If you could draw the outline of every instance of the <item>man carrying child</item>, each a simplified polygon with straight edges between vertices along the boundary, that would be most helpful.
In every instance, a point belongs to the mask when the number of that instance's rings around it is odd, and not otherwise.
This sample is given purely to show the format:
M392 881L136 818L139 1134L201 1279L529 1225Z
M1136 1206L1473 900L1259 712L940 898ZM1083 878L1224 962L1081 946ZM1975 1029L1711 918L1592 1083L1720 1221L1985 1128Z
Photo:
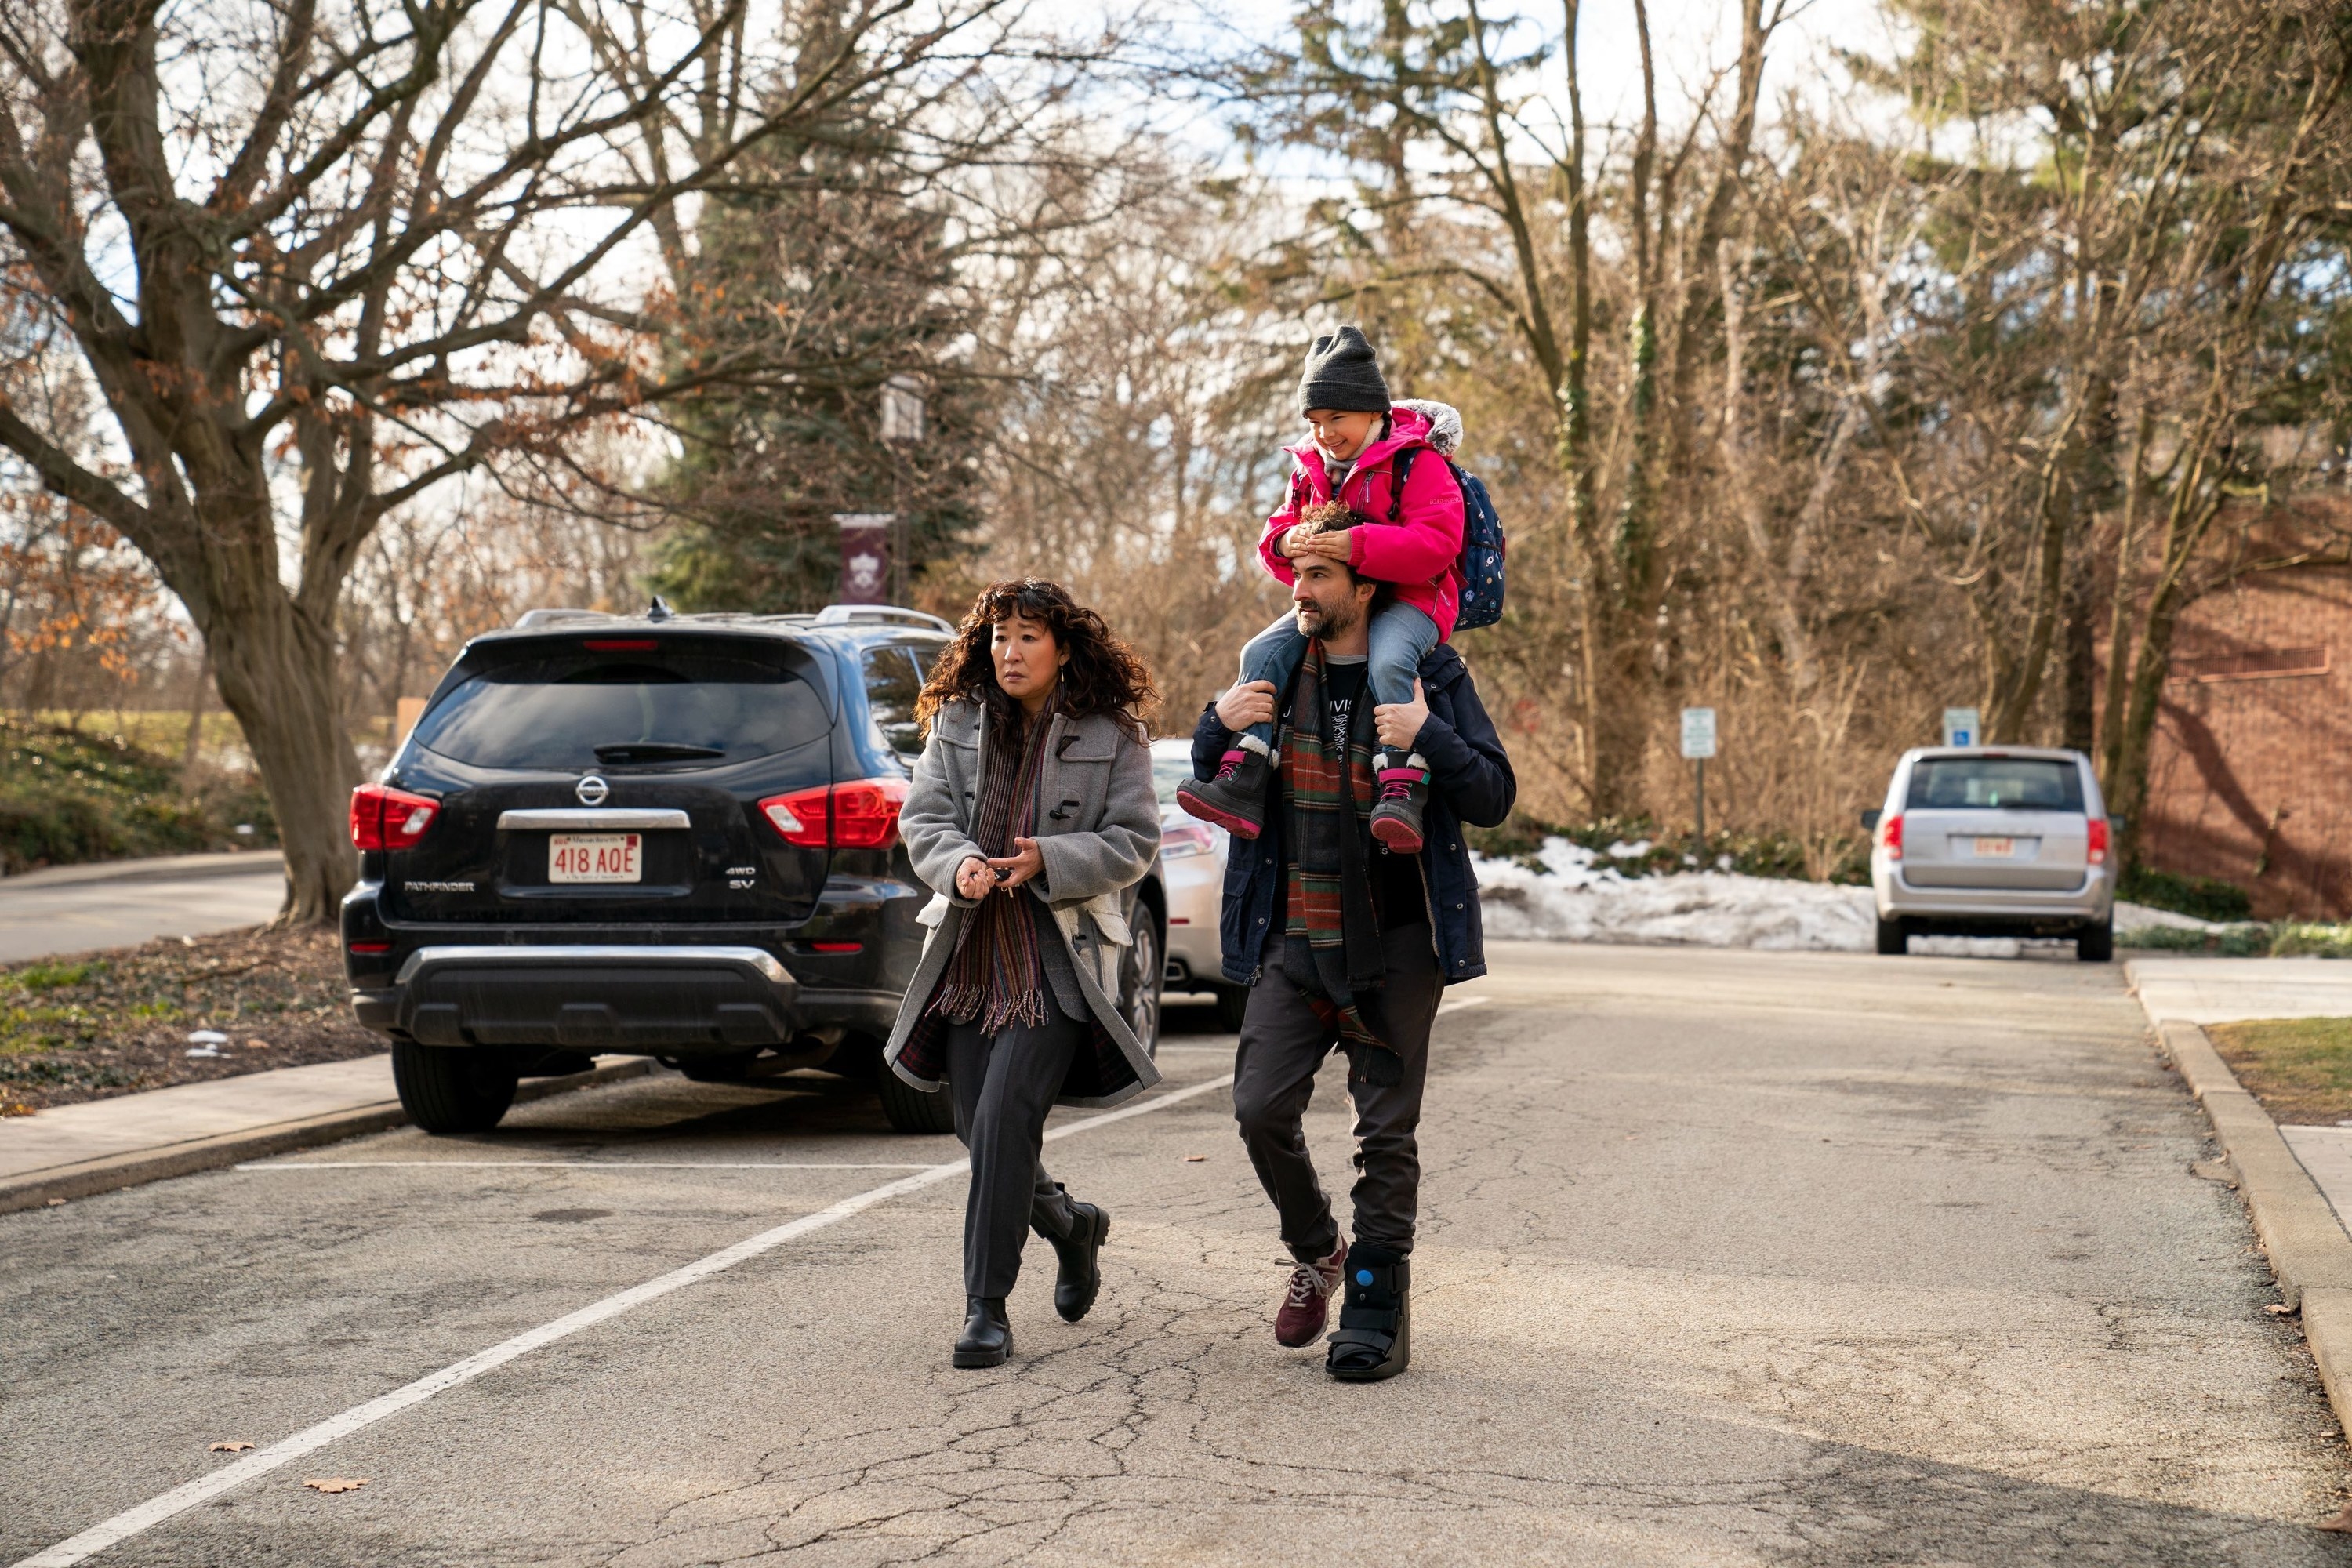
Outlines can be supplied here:
M1297 455L1308 478L1268 526L1266 563L1292 584L1293 612L1279 627L1297 645L1240 679L1204 711L1196 728L1188 810L1205 796L1233 832L1221 921L1224 977L1251 988L1239 1038L1234 1093L1240 1131L1295 1262L1275 1322L1279 1343L1304 1347L1324 1331L1333 1290L1344 1292L1325 1368L1337 1380L1371 1381L1396 1375L1409 1363L1409 1265L1418 1206L1417 1137L1431 1027L1444 985L1484 974L1476 888L1460 824L1496 825L1508 814L1517 788L1509 763L1465 667L1449 644L1463 504L1447 464L1433 456L1396 486L1396 457L1432 424L1420 411L1391 414L1377 364L1359 331L1316 340L1300 395L1317 439ZM1302 1121L1318 1067L1336 1047L1347 1053L1358 1144L1353 1244L1343 1236L1306 1148ZM1438 543L1405 534L1445 535L1441 498L1424 492L1424 480L1452 493L1452 552L1433 567ZM1402 661L1403 687L1383 683L1383 661ZM1379 568L1418 574L1412 583L1377 576Z

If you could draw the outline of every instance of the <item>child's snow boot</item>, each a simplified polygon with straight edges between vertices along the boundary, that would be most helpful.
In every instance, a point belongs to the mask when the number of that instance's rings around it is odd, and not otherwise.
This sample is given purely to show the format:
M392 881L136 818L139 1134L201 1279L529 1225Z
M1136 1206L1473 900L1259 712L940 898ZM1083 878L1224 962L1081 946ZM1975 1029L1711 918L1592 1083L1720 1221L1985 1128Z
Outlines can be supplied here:
M1370 824L1370 834L1394 854L1420 854L1424 843L1423 820L1428 791L1428 769L1424 759L1417 752L1410 756L1403 766L1392 766L1387 753L1382 752L1374 758L1377 784L1376 803Z
M1234 747L1224 753L1215 778L1205 782L1183 781L1176 790L1178 803L1188 814L1223 827L1239 839L1254 840L1260 837L1272 766L1270 749L1254 735L1237 736Z

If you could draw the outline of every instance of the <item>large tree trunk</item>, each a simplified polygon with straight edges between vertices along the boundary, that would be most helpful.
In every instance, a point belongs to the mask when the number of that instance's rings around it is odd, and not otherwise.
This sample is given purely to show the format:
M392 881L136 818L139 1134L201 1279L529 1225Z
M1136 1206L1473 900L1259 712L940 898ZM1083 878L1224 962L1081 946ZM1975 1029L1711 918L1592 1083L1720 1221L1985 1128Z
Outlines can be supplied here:
M2061 645L2062 676L2061 744L2090 755L2095 747L2097 668L2095 648L2097 609L2094 565L2089 550L2077 552L2070 564Z
M249 614L218 616L208 630L221 697L242 728L270 799L285 852L287 892L279 924L330 922L356 877L357 857L344 831L348 796L359 775L358 762L341 724L331 628L318 625L273 586L266 594L277 603L257 605Z

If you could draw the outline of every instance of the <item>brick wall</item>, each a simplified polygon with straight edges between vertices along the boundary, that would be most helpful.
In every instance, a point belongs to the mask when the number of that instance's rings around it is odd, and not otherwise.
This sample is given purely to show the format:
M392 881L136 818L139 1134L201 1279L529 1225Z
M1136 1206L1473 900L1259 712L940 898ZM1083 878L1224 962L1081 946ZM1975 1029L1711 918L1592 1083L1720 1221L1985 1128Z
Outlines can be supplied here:
M2219 877L2251 890L2257 917L2343 918L2352 914L2352 569L2304 567L2253 574L2196 602L2180 623L2156 739L2141 852L2147 864L2180 874Z

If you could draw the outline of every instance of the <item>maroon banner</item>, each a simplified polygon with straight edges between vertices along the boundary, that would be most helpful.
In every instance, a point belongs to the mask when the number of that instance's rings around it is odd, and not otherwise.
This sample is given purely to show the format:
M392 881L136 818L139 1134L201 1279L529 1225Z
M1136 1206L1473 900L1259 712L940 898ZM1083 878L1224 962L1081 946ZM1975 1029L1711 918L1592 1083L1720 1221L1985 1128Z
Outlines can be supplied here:
M873 513L866 514L835 514L841 531L841 574L838 603L848 605L877 605L888 603L891 571L890 536L896 514Z

